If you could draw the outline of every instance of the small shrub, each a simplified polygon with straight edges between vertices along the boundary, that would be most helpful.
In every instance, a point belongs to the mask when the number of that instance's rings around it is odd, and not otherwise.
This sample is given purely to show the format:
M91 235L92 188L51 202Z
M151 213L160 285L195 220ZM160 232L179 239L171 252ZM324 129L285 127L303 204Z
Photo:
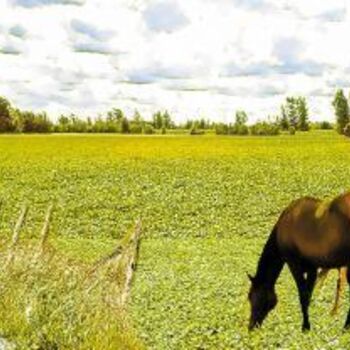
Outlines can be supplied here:
M149 124L145 124L143 127L143 134L154 134L154 130L153 126Z
M249 133L249 129L247 125L238 125L236 128L236 134L239 135L248 135Z
M257 136L271 136L278 135L280 132L280 128L277 124L273 123L265 122L258 122L250 127L251 134Z
M295 135L296 131L295 127L294 126L290 126L289 129L289 134L291 135Z
M333 127L332 123L331 123L327 121L324 121L320 122L320 129L323 130L329 130L333 129Z
M203 135L204 133L204 131L196 128L194 125L190 130L189 134L192 135Z
M130 123L130 133L133 134L141 134L142 132L142 125L138 123Z
M228 132L226 132L230 135L248 135L249 133L249 128L244 124L233 124L235 125L230 125L228 128Z
M330 130L334 129L334 125L331 122L327 121L322 121L318 122L314 122L310 124L310 128L313 130Z
M228 126L226 124L222 123L219 123L215 125L215 133L218 135L227 135L228 133Z

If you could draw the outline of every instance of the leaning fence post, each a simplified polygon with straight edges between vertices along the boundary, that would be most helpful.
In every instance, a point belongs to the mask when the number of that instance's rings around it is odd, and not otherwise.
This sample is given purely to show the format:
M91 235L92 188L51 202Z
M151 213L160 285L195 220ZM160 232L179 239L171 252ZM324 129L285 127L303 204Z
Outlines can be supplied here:
M40 238L41 236L40 240L39 255L43 254L45 250L46 243L48 238L50 226L50 223L54 206L53 207L53 203L51 203L48 208L46 214L43 226L41 231Z
M9 248L9 252L6 263L5 264L5 268L9 266L9 264L13 261L15 250L16 245L18 244L20 231L24 223L29 209L27 205L23 205L23 206L13 231L12 240Z
M141 220L139 219L136 224L134 232L129 242L130 246L126 249L130 251L130 255L127 262L125 274L125 279L124 284L121 291L120 302L121 306L125 306L130 293L133 276L137 266L137 262L139 250L140 237L141 233Z
M4 211L3 210L4 206L4 202L1 198L0 200L0 226L1 228L1 224L3 216Z

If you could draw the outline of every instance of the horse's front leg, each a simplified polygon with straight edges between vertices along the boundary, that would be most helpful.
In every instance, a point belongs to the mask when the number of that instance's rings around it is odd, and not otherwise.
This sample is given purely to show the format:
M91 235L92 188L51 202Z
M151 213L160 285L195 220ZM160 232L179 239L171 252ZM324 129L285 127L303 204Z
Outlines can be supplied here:
M317 268L303 268L301 264L297 263L292 263L294 264L289 264L289 267L297 285L302 312L303 318L302 330L305 331L310 330L310 325L308 311L309 306L313 290L317 276Z

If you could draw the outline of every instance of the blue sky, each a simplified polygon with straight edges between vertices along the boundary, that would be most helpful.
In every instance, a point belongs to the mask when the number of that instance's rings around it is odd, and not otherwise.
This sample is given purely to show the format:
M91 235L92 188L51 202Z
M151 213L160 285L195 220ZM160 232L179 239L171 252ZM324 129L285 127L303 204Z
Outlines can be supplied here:
M203 117L215 120L231 121L236 109L246 109L251 122L279 112L279 107L287 95L303 95L308 98L311 119L333 119L331 100L336 88L344 88L348 94L350 86L350 21L348 0L164 0L0 0L0 95L6 96L16 105L24 109L45 110L55 117L62 113L74 112L83 116L95 116L113 107L120 107L130 116L137 108L147 119L158 109L168 109L178 122L191 117Z

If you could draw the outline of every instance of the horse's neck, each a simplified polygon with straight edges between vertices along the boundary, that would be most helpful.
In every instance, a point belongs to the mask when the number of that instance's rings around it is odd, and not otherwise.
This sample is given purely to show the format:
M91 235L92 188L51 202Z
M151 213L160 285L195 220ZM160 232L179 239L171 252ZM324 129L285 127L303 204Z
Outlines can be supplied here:
M255 277L258 282L267 286L273 288L279 276L283 266L283 261L280 255L277 245L276 234L276 230L274 230L266 243L261 256L259 260L257 272Z

